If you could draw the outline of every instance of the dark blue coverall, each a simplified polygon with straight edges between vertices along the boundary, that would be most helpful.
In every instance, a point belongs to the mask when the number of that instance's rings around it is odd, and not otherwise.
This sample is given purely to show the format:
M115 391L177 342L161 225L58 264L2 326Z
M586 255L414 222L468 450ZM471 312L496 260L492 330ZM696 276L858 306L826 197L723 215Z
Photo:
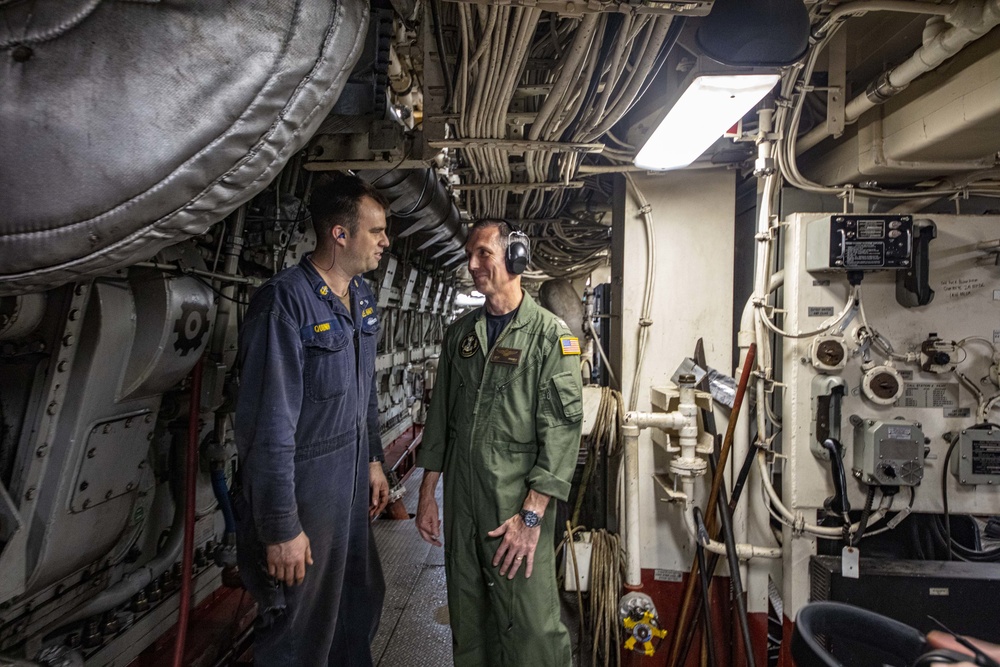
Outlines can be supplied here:
M370 643L378 626L384 594L383 574L369 529L369 458L382 455L374 367L379 324L372 292L359 276L350 281L352 313L346 310L306 257L299 265L280 272L257 291L250 303L240 336L241 375L235 427L240 466L240 490L233 495L237 519L238 559L242 581L260 605L254 647L255 664L269 666L371 665ZM305 581L296 587L277 584L267 573L265 546L293 539L303 530L309 539L314 564L306 569Z

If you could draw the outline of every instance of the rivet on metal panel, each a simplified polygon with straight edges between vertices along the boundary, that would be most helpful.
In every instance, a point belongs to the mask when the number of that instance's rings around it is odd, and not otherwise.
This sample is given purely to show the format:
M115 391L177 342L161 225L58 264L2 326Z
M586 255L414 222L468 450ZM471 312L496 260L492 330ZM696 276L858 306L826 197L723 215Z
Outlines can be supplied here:
M74 308L70 310L68 317L70 321L74 321L78 319L80 313L79 309Z
M66 360L62 360L58 362L57 367L57 371L61 373L66 371L68 367L68 363Z
M63 337L62 342L63 346L68 347L74 343L75 339L72 334L67 334Z
M36 449L36 455L38 458L42 458L46 456L48 447L43 444Z
M96 448L91 448L87 451L87 455L86 455L88 459L94 458L96 454Z
M47 414L52 415L56 414L57 408L57 403L54 401L47 406Z
M31 500L35 497L36 493L36 488L34 487L30 487L25 491L25 496L26 500Z
M111 425L109 424L104 424L102 431L105 434L110 433L111 429Z
M155 433L151 432L146 435L147 440L152 441L154 438L154 434Z
M80 490L82 491L86 490L89 486L89 483L86 481L82 481L79 487Z
M81 284L76 286L74 292L76 296L82 296L86 291L86 286Z
M153 422L153 415L151 414L147 414L144 418L144 423L149 424Z
M131 482L129 482L126 486L126 491L130 491L134 488L134 484Z
M132 424L132 418L129 418L125 420L125 428L130 428Z

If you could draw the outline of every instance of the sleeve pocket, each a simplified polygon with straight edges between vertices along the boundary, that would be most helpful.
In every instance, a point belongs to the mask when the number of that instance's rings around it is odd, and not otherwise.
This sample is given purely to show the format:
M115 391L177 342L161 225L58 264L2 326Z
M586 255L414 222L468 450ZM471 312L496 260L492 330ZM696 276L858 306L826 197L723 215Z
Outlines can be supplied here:
M555 389L555 394L553 398L557 398L563 414L566 419L572 421L579 420L582 416L582 398L579 379L570 371L563 371L552 376L552 383Z

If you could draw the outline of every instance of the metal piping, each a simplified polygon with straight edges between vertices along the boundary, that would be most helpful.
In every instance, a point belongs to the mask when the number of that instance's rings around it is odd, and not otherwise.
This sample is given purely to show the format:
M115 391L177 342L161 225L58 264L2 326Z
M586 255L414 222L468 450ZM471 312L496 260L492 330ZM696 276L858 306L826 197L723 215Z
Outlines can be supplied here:
M851 124L857 121L863 113L886 101L905 88L919 76L933 70L974 41L984 36L1000 23L1000 0L990 0L984 3L964 0L951 7L946 19L953 27L940 31L929 31L924 35L930 38L905 61L896 67L882 73L868 87L867 91L851 100L845 107L845 124ZM799 154L815 146L830 135L824 123L796 141L796 150ZM875 3L854 3L853 12L881 9L900 10L895 4L891 7L881 7Z

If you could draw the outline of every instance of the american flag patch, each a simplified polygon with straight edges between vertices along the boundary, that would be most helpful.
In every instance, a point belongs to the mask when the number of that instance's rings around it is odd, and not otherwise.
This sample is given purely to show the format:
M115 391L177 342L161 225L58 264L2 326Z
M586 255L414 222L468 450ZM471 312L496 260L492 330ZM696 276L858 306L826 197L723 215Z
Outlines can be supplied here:
M560 338L561 349L563 355L580 355L581 351L578 337L565 336Z

